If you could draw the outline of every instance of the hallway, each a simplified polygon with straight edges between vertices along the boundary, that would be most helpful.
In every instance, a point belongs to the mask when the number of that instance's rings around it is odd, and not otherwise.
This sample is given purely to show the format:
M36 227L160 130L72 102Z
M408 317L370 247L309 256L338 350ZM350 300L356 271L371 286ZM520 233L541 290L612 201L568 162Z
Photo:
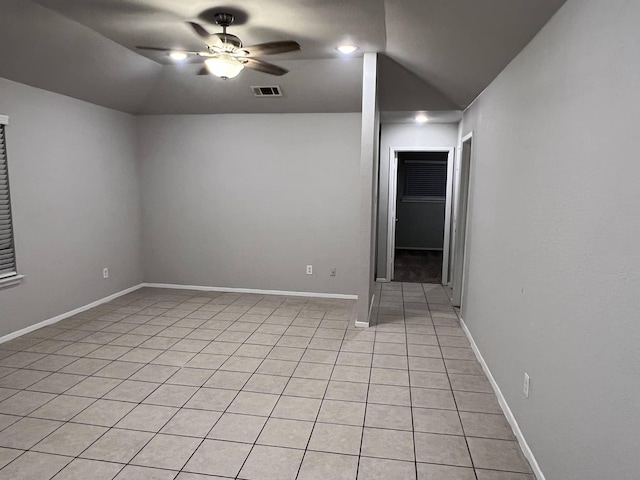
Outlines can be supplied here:
M366 330L353 327L353 301L345 300L154 289L145 288L68 319L0 345L0 480L92 479L97 480L209 480L227 478L258 480L533 480L528 466L459 325L441 285L392 283L379 285L378 324Z
M375 285L378 302L374 355L374 368L382 356L387 367L395 368L396 394L405 394L404 403L397 401L396 405L410 405L417 463L418 480L535 480L509 425L458 321L456 311L452 306L442 285L392 282ZM408 368L408 378L399 368ZM408 355L406 361L399 359L402 354Z

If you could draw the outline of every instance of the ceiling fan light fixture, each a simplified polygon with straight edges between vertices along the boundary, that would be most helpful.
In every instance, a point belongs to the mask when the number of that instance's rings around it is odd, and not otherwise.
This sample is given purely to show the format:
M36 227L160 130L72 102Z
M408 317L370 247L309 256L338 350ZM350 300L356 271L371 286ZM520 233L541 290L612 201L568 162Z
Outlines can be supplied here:
M239 61L230 55L221 54L219 56L207 59L204 63L209 71L216 76L223 79L234 78L244 69L244 65Z
M240 38L227 32L227 28L234 22L234 15L229 13L220 12L215 15L215 22L223 28L221 33L212 34L199 24L192 22L187 23L195 33L206 44L206 50L193 51L151 46L137 46L138 49L159 52L178 62L186 60L191 56L199 63L204 61L204 65L197 72L198 76L211 74L223 79L234 78L245 68L272 75L279 76L286 74L288 70L277 65L263 61L259 57L298 51L302 48L297 42L290 40L276 41L244 46Z
M340 45L336 47L336 51L337 50L341 53L348 55L353 53L359 49L359 47L355 45L351 44L347 44L343 45Z
M188 55L186 53L179 51L173 51L169 53L170 58L173 60L178 61L182 61L186 59Z

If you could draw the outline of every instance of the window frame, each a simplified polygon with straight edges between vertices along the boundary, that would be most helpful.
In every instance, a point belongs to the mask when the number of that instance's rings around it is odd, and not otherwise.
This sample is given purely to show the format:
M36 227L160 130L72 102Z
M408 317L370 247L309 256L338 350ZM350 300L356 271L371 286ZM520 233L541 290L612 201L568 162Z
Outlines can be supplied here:
M2 274L0 274L0 289L20 283L24 277L18 271L16 250L15 237L15 232L13 218L13 212L11 202L11 192L9 174L7 147L7 127L9 124L9 117L5 115L0 115L0 126L4 131L4 137L5 157L7 168L7 192L9 195L9 211L11 234L11 244L13 247L13 257L14 271Z

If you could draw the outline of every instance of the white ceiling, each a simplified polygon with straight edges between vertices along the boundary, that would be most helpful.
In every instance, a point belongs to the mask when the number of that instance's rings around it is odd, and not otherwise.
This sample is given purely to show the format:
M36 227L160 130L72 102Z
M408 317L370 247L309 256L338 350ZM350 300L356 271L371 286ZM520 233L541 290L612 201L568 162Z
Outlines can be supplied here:
M174 47L192 50L201 50L204 44L193 32L185 21L195 21L202 24L211 33L220 32L221 28L212 22L212 13L216 11L237 11L238 22L229 28L229 32L239 36L245 45L281 40L295 39L303 47L300 52L287 55L293 59L336 58L337 52L333 49L339 41L350 39L357 41L364 51L383 51L385 44L384 0L244 0L240 1L182 0L35 0L40 4L71 18L122 45L134 50L136 45L144 45ZM149 52L138 52L162 63L169 63L166 55Z
M386 19L387 42L386 54L443 93L460 107L465 108L488 85L525 46L566 0L387 0Z
M218 0L1 0L0 5L0 76L124 111L145 114L176 113L359 112L362 73L361 56L364 51L385 53L380 58L380 102L382 111L438 111L463 109L491 82L560 7L565 0L274 0L233 0L222 2ZM236 12L239 22L228 30L248 44L291 39L299 42L303 50L266 59L291 70L288 75L277 77L246 70L237 78L228 80L196 75L199 65L174 65L165 54L135 50L136 45L200 50L204 45L184 22L197 21L214 34L220 28L212 24L212 13L220 9ZM281 85L285 95L281 98L254 98L250 90L251 85ZM354 58L343 58L335 49L336 44L352 40L361 47Z

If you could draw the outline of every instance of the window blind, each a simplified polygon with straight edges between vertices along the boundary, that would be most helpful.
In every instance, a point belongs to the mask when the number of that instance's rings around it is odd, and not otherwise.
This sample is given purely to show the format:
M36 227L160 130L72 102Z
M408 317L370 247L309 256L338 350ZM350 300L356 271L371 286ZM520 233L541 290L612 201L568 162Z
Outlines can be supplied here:
M9 186L9 178L7 156L5 134L5 125L0 124L0 279L16 275L16 268L11 209Z
M405 174L404 178L405 182L404 187L404 197L415 197L422 198L443 199L446 195L447 167L446 161L429 161L407 160L404 163Z

